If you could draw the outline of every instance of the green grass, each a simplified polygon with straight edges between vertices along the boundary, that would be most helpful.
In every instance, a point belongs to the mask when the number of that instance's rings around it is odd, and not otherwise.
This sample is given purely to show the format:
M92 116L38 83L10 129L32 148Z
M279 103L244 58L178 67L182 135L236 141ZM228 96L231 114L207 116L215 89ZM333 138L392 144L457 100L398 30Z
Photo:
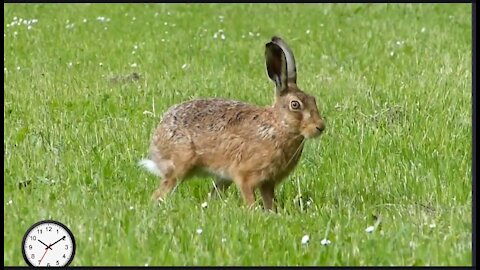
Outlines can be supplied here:
M32 223L49 218L61 221L70 227L77 239L77 253L72 265L422 265L472 265L471 117L471 4L201 4L116 4L4 4L4 265L24 265L20 247L23 234ZM147 155L150 137L163 112L172 105L196 97L225 97L263 105L272 103L274 89L264 70L264 44L274 35L280 35L290 44L297 58L299 87L316 96L328 128L320 139L308 142L298 167L276 191L281 206L278 214L246 209L237 190L231 187L224 199L208 200L207 194L212 185L210 179L196 179L183 183L163 205L155 206L149 197L158 184L158 179L139 168L136 162ZM111 83L110 76L124 76L136 71L142 76L139 81ZM29 30L26 25L10 25L14 17L39 20ZM364 230L375 223L373 216L381 217L381 222L370 235ZM219 29L223 29L226 40L212 38ZM29 187L18 189L18 182L31 180ZM311 243L302 246L301 237L307 233ZM332 241L328 247L320 244L324 237ZM200 208L205 200L209 208ZM102 22L99 15L111 20Z

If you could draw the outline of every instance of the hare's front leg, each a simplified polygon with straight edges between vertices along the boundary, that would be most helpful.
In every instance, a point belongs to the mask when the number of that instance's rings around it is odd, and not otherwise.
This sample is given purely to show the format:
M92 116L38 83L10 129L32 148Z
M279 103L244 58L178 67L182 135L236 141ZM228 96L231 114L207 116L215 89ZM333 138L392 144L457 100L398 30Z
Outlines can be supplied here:
M246 204L249 208L252 208L255 203L255 195L254 188L253 186L246 184L244 184L240 186L240 189Z
M249 208L253 208L253 204L254 205L256 200L255 197L255 189L260 181L260 180L252 176L247 177L243 176L237 176L234 180L241 192L243 197L246 204Z
M275 182L271 181L265 181L260 185L260 189L264 206L264 209L267 211L272 210L270 211L276 212L275 196L274 195Z

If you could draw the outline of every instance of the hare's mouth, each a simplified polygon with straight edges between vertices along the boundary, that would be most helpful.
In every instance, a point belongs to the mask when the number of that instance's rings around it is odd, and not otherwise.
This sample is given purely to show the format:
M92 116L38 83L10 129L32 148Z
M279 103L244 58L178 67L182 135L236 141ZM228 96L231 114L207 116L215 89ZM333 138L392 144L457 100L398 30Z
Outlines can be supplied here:
M308 139L316 138L320 136L323 132L324 129L321 127L314 126L312 127L306 128L302 133L303 136Z

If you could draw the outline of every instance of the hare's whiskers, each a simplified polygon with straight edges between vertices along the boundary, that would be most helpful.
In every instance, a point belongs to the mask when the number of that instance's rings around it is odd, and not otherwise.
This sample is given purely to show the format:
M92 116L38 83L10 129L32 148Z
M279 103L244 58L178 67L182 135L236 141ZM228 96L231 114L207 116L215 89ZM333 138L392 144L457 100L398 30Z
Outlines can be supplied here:
M288 166L294 158L299 151L303 146L305 142L305 138L303 139L302 140L299 146L294 153L288 162L287 161L286 167L288 167ZM302 135L297 135L300 136Z

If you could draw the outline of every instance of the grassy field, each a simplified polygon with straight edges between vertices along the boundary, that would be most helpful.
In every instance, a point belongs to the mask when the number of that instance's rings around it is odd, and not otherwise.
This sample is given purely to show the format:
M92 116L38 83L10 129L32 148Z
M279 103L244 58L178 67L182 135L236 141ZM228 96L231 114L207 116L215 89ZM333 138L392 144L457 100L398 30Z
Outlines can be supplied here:
M24 265L20 247L23 234L31 224L43 219L55 219L69 226L77 239L77 253L72 265L449 265L470 265L472 260L471 113L471 4L235 4L120 4L4 4L4 265ZM256 210L246 210L236 188L231 188L223 199L207 199L212 185L211 179L193 179L180 185L165 204L151 204L150 197L159 180L137 166L137 161L146 156L151 135L163 112L175 103L198 97L225 97L263 105L272 104L274 89L265 72L264 45L273 35L280 35L290 44L297 58L299 86L316 97L327 124L326 132L317 140L308 141L296 171L276 190L280 205L279 214L263 213L260 199ZM309 235L309 244L301 244L303 235ZM29 181L27 187L19 188L19 183ZM322 239L330 240L330 245L322 245ZM373 233L364 231L374 225Z

